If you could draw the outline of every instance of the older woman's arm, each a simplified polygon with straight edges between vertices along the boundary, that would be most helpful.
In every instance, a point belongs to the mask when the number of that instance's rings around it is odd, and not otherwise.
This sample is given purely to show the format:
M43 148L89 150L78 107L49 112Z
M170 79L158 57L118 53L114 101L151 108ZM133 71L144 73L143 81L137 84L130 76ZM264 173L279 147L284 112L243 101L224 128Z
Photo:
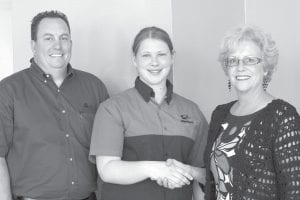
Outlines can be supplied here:
M300 199L300 143L300 118L298 114L295 109L287 107L282 113L282 117L278 122L279 127L276 136L274 143L274 159L276 174L278 182L278 189L280 196L280 200Z
M156 181L159 179L166 179L170 181L175 187L182 187L183 185L190 184L190 182L193 178L189 173L183 170L177 169L173 166L168 166L165 161L124 161L119 158L121 157L109 156L97 156L96 161L98 172L100 176L103 181L109 183L126 185L131 184L137 183L149 178Z
M193 184L193 200L204 200L204 192L200 186L199 187L198 181L194 181Z
M168 166L172 166L175 170L177 170L182 173L183 172L187 173L191 175L193 180L193 190L202 190L199 185L199 183L203 185L205 185L206 177L205 178L206 170L205 168L200 168L185 164L182 163L174 159L169 159L166 161L166 165ZM160 179L160 178L156 180L158 184L167 188L172 189L177 188L172 184L173 183L167 180L169 179ZM196 187L195 185L196 183Z
M192 175L193 179L201 183L201 184L205 184L205 175L206 171L205 168L201 168L192 166L190 165L184 164L174 159L168 159L167 161L167 165L172 165L176 168L174 169L182 170Z

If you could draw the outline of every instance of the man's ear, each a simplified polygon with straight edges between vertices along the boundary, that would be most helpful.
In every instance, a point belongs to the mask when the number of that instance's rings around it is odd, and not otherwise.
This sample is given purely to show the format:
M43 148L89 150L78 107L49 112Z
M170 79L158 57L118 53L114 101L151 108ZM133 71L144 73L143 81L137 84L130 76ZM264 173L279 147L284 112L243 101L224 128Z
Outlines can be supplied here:
M36 42L33 40L31 40L31 48L33 55L35 55L36 49Z

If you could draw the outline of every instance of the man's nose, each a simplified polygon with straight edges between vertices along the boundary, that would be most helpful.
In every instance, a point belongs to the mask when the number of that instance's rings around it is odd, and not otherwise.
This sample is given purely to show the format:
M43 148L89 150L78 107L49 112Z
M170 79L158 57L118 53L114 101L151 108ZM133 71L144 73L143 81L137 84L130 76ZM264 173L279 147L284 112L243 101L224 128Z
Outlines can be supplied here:
M61 41L58 39L57 38L54 42L54 48L59 49L61 48Z

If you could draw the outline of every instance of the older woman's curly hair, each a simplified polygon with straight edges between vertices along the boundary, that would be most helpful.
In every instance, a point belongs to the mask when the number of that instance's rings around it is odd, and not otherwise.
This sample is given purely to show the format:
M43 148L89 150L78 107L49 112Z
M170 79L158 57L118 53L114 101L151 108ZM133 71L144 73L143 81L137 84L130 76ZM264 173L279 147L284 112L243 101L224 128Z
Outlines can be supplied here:
M226 74L227 72L225 64L227 59L237 48L240 43L246 41L250 41L257 45L261 50L263 54L262 58L265 64L264 66L267 71L267 74L265 78L268 82L271 80L274 71L278 62L278 56L279 56L275 41L271 37L270 35L266 34L259 28L255 26L249 25L243 25L233 29L226 33L221 42L219 57L218 61L219 60Z

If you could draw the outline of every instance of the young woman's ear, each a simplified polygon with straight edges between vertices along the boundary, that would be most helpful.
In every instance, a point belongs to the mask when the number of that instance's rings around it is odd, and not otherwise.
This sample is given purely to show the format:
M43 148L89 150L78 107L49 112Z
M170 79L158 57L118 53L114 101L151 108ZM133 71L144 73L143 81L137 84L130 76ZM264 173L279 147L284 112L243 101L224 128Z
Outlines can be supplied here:
M136 57L133 52L131 57L132 61L132 62L135 67L137 66Z

